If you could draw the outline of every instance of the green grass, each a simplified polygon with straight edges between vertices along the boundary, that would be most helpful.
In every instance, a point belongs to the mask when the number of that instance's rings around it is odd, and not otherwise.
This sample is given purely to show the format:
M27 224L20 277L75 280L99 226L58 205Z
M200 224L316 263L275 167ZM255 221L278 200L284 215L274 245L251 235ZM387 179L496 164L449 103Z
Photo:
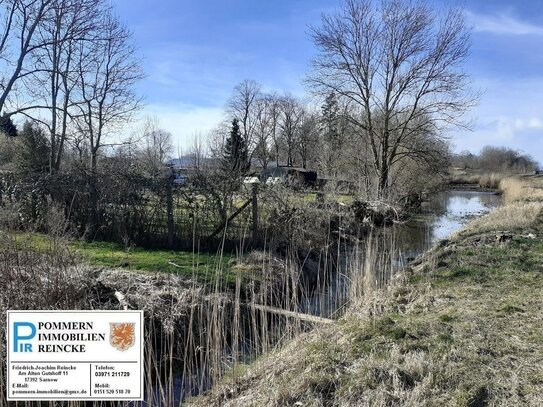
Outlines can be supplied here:
M113 268L122 268L152 273L159 272L180 274L189 277L194 277L202 282L212 282L217 275L229 284L235 282L235 276L231 269L231 265L234 255L230 253L223 254L202 252L196 253L185 251L159 250L150 250L137 247L126 248L120 244L108 242L90 242L80 241L58 242L46 235L35 233L19 233L12 236L18 246L23 249L39 252L48 252L54 250L57 244L67 244L69 249L73 250L84 261L93 266Z
M15 233L8 235L15 243L17 248L22 250L26 249L30 251L41 252L48 252L54 250L55 246L58 242L51 238L47 235L36 233Z
M149 272L156 272L179 273L189 276L195 275L200 278L206 278L218 271L227 274L230 268L230 261L233 255L227 254L222 256L208 253L195 253L183 251L155 250L150 250L137 247L126 249L120 244L105 242L74 242L70 244L92 265L114 268L118 267Z

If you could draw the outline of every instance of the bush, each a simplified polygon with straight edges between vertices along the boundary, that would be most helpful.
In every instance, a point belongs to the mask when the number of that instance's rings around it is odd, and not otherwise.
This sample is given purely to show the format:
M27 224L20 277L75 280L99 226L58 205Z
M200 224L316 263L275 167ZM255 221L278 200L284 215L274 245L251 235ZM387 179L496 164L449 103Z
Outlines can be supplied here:
M468 151L464 151L456 155L453 159L452 165L458 168L465 169L475 169L487 172L510 173L520 173L525 174L534 172L538 167L538 162L529 155L513 149L504 147L485 146L479 155L474 155Z

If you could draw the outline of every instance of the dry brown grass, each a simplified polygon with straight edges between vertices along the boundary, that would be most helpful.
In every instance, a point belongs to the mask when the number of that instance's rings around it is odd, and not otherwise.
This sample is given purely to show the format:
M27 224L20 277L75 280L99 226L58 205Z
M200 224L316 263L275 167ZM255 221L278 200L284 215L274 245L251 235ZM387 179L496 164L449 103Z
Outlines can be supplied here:
M478 180L477 181L478 184L481 188L494 189L498 188L499 186L500 181L505 177L501 174L495 173L491 173L489 174L484 174L480 175Z
M533 227L536 223L539 215L543 209L543 204L538 202L517 202L515 203L506 205L498 208L488 214L473 220L462 233L478 233L487 232L495 230L502 231L509 231L519 229L524 229Z
M500 173L485 173L475 174L463 172L456 172L451 174L450 181L451 184L464 185L475 185L480 188L487 189L498 189L501 180L508 176L508 175Z
M500 191L503 193L506 203L519 202L543 202L543 176L533 176L529 177L509 177L501 180L499 187Z
M520 229L533 228L537 223L539 217L543 210L543 177L532 177L511 177L505 178L500 181L499 188L503 196L504 201L504 205L498 208L486 215L472 221L462 233L478 233L487 232L495 230L501 231L506 230L510 231Z

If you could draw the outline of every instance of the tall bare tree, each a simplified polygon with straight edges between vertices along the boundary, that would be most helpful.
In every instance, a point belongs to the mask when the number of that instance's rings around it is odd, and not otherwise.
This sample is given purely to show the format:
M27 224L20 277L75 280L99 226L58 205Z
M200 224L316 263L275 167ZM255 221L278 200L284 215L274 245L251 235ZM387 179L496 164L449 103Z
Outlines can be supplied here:
M51 7L51 17L46 23L39 27L39 33L42 43L49 44L33 54L34 65L40 68L33 76L35 80L35 85L30 87L29 92L43 101L48 118L40 121L48 128L50 135L50 170L52 174L59 171L71 119L74 109L71 98L71 93L78 84L78 78L76 74L75 63L78 59L76 53L80 50L77 46L78 42L91 40L97 28L99 16L107 11L107 6L100 0L54 0ZM40 112L31 112L31 116L35 121Z
M163 175L164 171L164 166L166 159L170 157L173 151L172 138L172 134L160 127L159 119L148 117L143 124L142 133L142 137L140 141L141 147L137 150L140 163L146 174L155 177L159 177Z
M322 16L321 26L312 28L312 38L320 53L312 62L313 70L306 80L316 93L325 96L332 91L349 104L354 112L350 119L355 124L362 143L367 143L371 151L371 162L377 181L377 196L386 196L392 167L401 163L403 157L414 158L423 163L432 147L427 148L417 141L424 133L432 138L443 138L443 127L463 125L461 117L477 98L468 92L468 78L461 68L468 54L470 34L461 9L438 10L419 0L385 0L378 2L367 0L344 0L339 13Z
M97 222L97 205L98 193L96 189L97 168L99 155L107 137L112 136L119 126L128 121L140 106L140 98L136 95L134 86L143 76L139 62L136 57L135 50L131 42L131 33L115 18L109 13L105 13L94 38L90 41L80 41L78 54L79 58L77 62L78 90L77 95L72 92L72 96L79 111L77 117L79 129L85 135L89 153L89 222L91 234L96 230Z
M270 135L272 147L273 157L275 160L277 165L279 165L280 159L280 148L281 144L280 139L280 131L279 124L281 112L281 97L276 93L271 93L265 96L267 103L266 102L268 113L269 119Z
M236 118L239 122L242 135L249 143L249 144L253 149L255 142L254 134L257 124L256 114L257 112L257 103L261 96L261 85L254 81L250 80L245 80L234 88L234 93L228 101L227 103L226 110L231 119Z
M281 100L280 111L281 113L279 125L281 134L286 150L286 165L292 167L294 163L296 148L298 142L299 130L303 115L304 114L303 107L299 101L293 96L286 94Z
M14 114L20 111L24 111L34 106L22 106L20 98L24 93L24 83L20 83L40 69L33 64L28 63L31 55L46 46L51 44L52 39L45 40L38 34L38 30L52 18L53 0L1 0L0 6L0 112L9 108L8 114Z
M272 137L273 125L272 106L269 104L273 102L269 97L262 97L257 100L255 110L255 118L256 122L255 131L255 143L253 155L259 162L263 169L266 169L271 159L272 155L270 149L270 142Z
M303 109L298 130L298 134L296 146L296 149L299 156L302 168L306 169L311 161L315 161L316 156L318 155L317 148L319 140L319 123L318 116L315 112L311 111L307 108Z

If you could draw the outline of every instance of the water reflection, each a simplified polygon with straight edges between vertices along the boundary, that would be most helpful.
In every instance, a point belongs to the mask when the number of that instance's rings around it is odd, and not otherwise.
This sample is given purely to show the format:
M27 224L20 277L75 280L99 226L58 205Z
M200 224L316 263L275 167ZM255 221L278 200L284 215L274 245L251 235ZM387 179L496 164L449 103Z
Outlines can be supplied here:
M403 225L396 225L394 232L398 235L397 240L398 247L413 258L440 241L449 237L460 229L473 218L483 215L499 205L500 197L494 193L470 191L449 191L436 197L424 208L429 214L413 220Z
M494 193L471 191L448 191L435 197L423 206L423 213L408 222L396 224L387 228L377 229L374 233L372 245L376 253L379 264L384 265L381 270L375 270L375 284L379 286L385 284L396 270L403 267L417 256L426 251L438 242L449 237L460 229L473 218L483 215L500 204L500 197ZM364 242L360 247L344 245L340 259L340 264L337 271L331 273L329 281L301 301L298 309L302 312L327 317L334 316L348 301L352 281L359 276L355 274L363 271L365 258Z

